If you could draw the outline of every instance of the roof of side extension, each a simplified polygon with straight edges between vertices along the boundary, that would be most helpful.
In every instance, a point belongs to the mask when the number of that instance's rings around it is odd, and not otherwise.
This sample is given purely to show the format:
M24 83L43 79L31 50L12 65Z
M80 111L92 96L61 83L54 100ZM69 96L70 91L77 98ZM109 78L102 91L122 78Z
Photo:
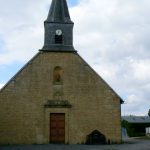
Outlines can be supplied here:
M124 120L130 123L150 123L150 117L148 116L124 116L123 115L122 120Z

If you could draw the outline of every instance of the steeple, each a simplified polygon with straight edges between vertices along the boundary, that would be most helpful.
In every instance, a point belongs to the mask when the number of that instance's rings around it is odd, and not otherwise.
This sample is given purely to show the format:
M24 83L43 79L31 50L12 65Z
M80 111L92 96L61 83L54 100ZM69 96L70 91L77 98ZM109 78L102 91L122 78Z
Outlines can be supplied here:
M73 27L74 23L71 21L70 17L66 0L52 0L52 1L48 16L45 22L44 21L45 31L45 38L44 45L42 49L42 51L47 51L68 52L73 52L75 51L73 45Z
M56 22L63 23L61 22L66 23L72 23L72 20L71 22L70 17L67 4L66 1L67 0L53 0L51 6L48 17L46 21L49 22Z

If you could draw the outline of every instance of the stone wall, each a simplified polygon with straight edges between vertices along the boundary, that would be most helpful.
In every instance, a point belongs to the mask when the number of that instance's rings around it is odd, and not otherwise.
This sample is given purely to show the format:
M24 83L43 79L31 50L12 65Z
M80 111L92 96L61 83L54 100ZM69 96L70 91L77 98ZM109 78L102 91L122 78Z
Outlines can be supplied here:
M71 53L39 52L30 62L16 74L0 92L0 144L32 144L36 143L38 144L49 143L49 113L65 113L66 117L65 124L66 124L65 141L70 144L85 143L86 139L86 136L96 129L105 135L107 139L113 142L120 142L121 138L120 99L116 94L86 62L76 53ZM64 107L60 108L54 107L47 108L45 105L50 100L63 100L68 101L71 107ZM63 72L61 75L62 80L61 84L54 84L53 75L54 77L53 71L56 66L60 66Z

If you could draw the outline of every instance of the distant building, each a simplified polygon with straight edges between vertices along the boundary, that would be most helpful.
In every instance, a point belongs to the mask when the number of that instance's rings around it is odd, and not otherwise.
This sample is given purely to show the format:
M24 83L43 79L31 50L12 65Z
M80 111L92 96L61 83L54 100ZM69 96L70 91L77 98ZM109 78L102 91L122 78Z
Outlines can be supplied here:
M150 127L147 127L146 130L146 135L150 137Z
M150 117L148 116L123 116L122 119L122 127L126 129L127 131L128 136L130 137L145 136L146 132L146 128L149 127L150 127Z
M73 47L73 27L74 23L71 21L67 5L66 0L52 0L51 8L47 19L44 23L45 27L45 40L43 48L39 51L35 57L31 60L0 90L0 144L41 144L54 143L79 144L83 143L98 144L109 142L121 143L121 104L123 101L109 85L84 61ZM85 37L86 40L91 40L90 37ZM95 44L93 40L93 45Z

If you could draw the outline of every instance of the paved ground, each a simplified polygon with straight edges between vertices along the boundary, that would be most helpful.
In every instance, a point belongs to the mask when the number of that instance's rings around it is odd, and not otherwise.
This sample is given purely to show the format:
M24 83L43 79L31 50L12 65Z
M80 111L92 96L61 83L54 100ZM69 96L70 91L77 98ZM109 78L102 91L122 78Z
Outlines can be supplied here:
M0 150L150 150L150 140L142 139L127 139L129 140L125 140L124 144L118 145L105 145L97 146L81 145L30 145L14 146L0 146Z

